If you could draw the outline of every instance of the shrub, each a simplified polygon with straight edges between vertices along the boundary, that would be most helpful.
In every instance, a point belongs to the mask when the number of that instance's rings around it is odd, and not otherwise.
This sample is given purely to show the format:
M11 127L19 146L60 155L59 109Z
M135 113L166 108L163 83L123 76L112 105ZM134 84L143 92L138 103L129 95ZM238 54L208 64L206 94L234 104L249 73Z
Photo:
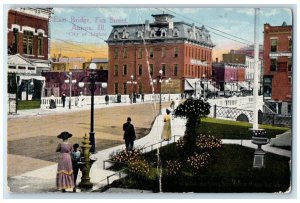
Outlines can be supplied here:
M194 171L198 172L200 168L204 167L208 162L209 157L210 159L210 154L207 152L203 152L205 153L197 154L199 153L194 153L194 155L190 156L187 158L187 162L194 170Z
M214 137L215 136L210 135L200 134L201 135L197 136L196 141L196 146L201 149L206 149L221 148L222 144L221 140Z
M132 162L139 159L141 157L141 153L142 154L140 149L133 149L135 150L131 150L129 151L125 150L121 151L116 154L112 156L111 160L115 162L121 163L125 163L125 164L129 162Z
M167 160L166 163L166 172L165 172L167 176L174 175L178 174L180 172L181 166L181 162L178 160Z
M142 177L146 177L148 174L150 170L150 164L146 161L142 159L137 159L131 162L128 162L128 170L131 175L131 176Z

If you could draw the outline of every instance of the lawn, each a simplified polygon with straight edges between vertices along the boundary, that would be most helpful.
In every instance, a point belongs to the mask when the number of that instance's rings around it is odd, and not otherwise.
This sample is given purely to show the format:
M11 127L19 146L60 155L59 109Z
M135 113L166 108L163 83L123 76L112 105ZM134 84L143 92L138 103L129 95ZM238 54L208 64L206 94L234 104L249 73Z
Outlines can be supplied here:
M178 174L170 176L165 175L165 170L166 160L177 159L181 160L180 153L177 152L175 143L171 145L161 148L161 159L163 163L163 169L162 188L163 192L185 192L208 193L229 193L260 192L269 193L273 192L286 191L290 185L289 158L283 157L268 153L266 155L266 168L260 169L254 169L252 166L253 162L254 150L252 149L237 145L225 145L220 149L214 150L210 152L211 157L207 165L196 172L192 170L190 166L186 164L182 164L182 168ZM113 182L112 187L133 188L137 189L150 190L154 192L158 192L158 181L156 167L156 151L154 151L144 155L145 159L151 163L150 171L146 177L136 177L135 175L131 174L126 178Z
M29 101L23 100L18 100L18 104L17 109L19 110L32 109L36 109L40 108L41 102L41 100L27 100Z
M217 138L224 139L252 139L251 131L248 129L252 128L252 124L245 122L241 122L225 120L218 119L212 118L202 118L200 127L197 132L200 134L201 133L207 133L213 135ZM288 130L290 128L284 127L279 127L267 125L259 125L259 127L266 130L268 138L272 138L276 137L277 134L280 134Z
M282 192L287 191L290 185L290 179L289 158L284 157L266 152L265 161L266 167L261 169L253 169L254 149L247 148L239 145L224 145L220 148L209 149L205 150L210 154L207 164L197 170L191 166L191 162L186 161L188 157L175 144L171 144L161 148L160 155L162 162L163 173L162 178L162 188L163 192L185 192L208 193L265 193ZM221 139L251 139L251 135L249 130L252 126L248 123L205 118L201 120L201 125L197 130L198 134L209 134ZM113 182L112 187L130 188L148 190L155 192L159 192L158 185L159 187L157 172L157 150L142 155L141 159L146 161L150 166L146 175L138 175L134 173L128 173L128 177ZM269 138L286 131L289 128L268 126L261 125L260 128L266 129ZM167 162L176 160L179 164L175 166L179 168L176 174L168 174L170 168ZM201 149L198 154L205 152ZM142 167L136 165L136 167L142 169Z

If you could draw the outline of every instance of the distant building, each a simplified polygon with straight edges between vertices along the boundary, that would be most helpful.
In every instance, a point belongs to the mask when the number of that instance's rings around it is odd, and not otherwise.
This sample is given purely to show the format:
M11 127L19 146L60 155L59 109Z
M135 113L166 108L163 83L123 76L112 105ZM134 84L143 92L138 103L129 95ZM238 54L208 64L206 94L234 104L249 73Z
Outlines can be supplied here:
M88 62L84 62L83 65L83 69L86 70L88 69L90 64L93 63L95 63L97 67L96 69L103 70L108 70L108 59L106 58L93 58L92 60Z
M245 64L231 63L219 62L217 63L213 63L212 67L213 69L213 77L215 81L216 85L220 90L221 91L233 91L238 92L242 90L249 90L249 85L245 80L245 70L246 66Z
M52 65L52 71L59 71L66 72L74 70L81 70L83 69L83 65L85 61L85 58L81 57L61 57L59 58L53 58Z
M288 25L284 22L281 26L272 26L269 24L264 25L264 88L264 98L268 103L272 105L274 110L279 114L291 114L292 110L292 47L292 26Z
M155 21L151 24L147 19L144 24L114 25L107 41L109 50L109 67L108 88L109 94L118 94L116 93L126 94L134 92L142 93L152 93L152 87L153 79L157 79L160 69L163 76L167 79L171 79L170 84L162 83L154 86L154 92L164 91L168 91L172 93L177 93L184 92L188 90L185 85L185 80L196 78L200 79L203 75L207 78L211 80L212 70L212 49L214 46L211 40L211 37L208 31L204 26L200 27L183 22L173 22L173 16L169 14L152 15Z
M68 80L67 73L65 72L54 72L50 71L52 72L45 72L41 74L46 78L46 83L45 87L43 91L43 97L48 97L52 95L56 97L60 97L61 96L63 92L68 96L70 96L70 87L69 83L66 83L65 80ZM72 71L72 80L76 80L76 83L72 84L71 92L71 96L79 96L81 91L83 95L90 95L89 84L90 83L88 79L83 80L82 82L86 83L83 88L79 87L78 83L86 76L88 77L90 72L88 71L90 70L85 71L81 69L82 70ZM102 88L101 83L107 83L108 71L106 70L96 70L96 88L95 95L103 95L107 93L107 89Z
M223 54L223 62L227 63L238 64L243 64L246 66L242 68L245 69L244 74L245 72L244 81L246 81L248 83L250 83L250 87L253 88L254 76L254 58L250 53L250 55L242 53L237 53L237 51L233 50L231 50L230 53L227 54ZM263 73L262 75L263 70L262 63L262 59L259 59L258 66L259 71L258 72L259 81L261 89L262 89Z
M245 55L250 56L254 58L254 45L250 45L250 46L243 47L239 49L235 50L231 50L233 51L233 54L247 54ZM263 55L264 53L263 49L263 45L259 45L259 59L263 59Z

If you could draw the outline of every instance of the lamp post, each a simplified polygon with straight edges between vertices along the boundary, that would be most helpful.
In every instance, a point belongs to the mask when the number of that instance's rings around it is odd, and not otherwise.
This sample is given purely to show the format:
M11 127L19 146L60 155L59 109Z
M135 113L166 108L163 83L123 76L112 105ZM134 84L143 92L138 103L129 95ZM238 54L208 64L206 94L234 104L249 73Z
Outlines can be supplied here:
M66 74L69 79L64 81L65 83L69 83L69 109L71 109L71 103L72 89L72 83L76 83L76 80L72 80L72 72L70 71L68 75L68 73Z
M159 94L160 93L159 108L159 113L161 116L162 112L161 113L162 106L161 91L162 77L162 75L163 71L161 70L159 70L159 77L158 75L159 79L158 83L160 83L160 87L159 92L160 90Z
M133 97L134 87L133 86L137 84L137 81L134 80L134 76L132 74L130 77L130 81L127 81L127 84L131 84L132 90L131 96L130 98L130 102L132 105L133 101Z
M167 86L168 84L168 93L169 93L168 97L168 101L170 101L170 86L171 78L168 78L166 81Z
M205 90L205 84L207 81L206 80L206 76L204 73L202 76L203 80L202 78L203 82L203 88L204 94L203 92L204 96L204 99L206 99Z
M89 75L82 78L81 81L85 78L88 77L90 82L89 89L91 93L91 106L90 123L90 129L89 138L91 146L90 152L93 153L95 153L95 140L94 123L94 93L96 89L96 84L95 82L96 78L96 74L94 70L95 70L97 66L96 65L95 63L91 63L89 67L90 71L91 71ZM83 87L84 85L84 83L83 82L79 82L79 87Z

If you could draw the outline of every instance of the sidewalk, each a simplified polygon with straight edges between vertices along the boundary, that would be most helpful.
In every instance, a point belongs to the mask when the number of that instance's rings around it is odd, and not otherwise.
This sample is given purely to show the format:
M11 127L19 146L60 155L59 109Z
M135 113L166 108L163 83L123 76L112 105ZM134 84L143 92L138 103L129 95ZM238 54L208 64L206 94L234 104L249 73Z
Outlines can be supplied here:
M56 190L56 185L55 181L56 176L57 164L55 164L50 166L42 168L9 178L9 186L12 188L11 192L18 193L61 193ZM99 189L107 184L107 177L115 173L114 171L104 170L103 167L103 161L109 159L111 155L117 152L117 151L125 149L125 144L100 151L93 155L97 160L93 165L90 172L91 181L94 185L92 189L88 191L82 191L78 188L76 193L89 192ZM163 121L164 111L162 109L163 115L158 115L149 134L141 139L135 141L135 147L140 148L148 146L159 142L161 139L160 135L163 127ZM42 115L56 113L65 113L71 111L67 108L57 108L54 113L52 109L41 109L29 112L21 110L19 116L24 117L22 116ZM176 118L172 120L172 136L177 135L176 139L184 135L185 127L185 119ZM288 157L291 157L291 151L281 149L273 147L268 144L261 147L266 151ZM237 144L252 148L257 148L257 145L252 144L251 140L227 140L222 140L223 144ZM100 105L94 108L103 108L124 105L131 105L127 103L122 103L120 104ZM87 107L70 109L73 111L88 110L89 106ZM120 178L117 174L109 180L110 184L114 180ZM81 181L81 173L78 173L77 184ZM156 149L160 145L155 145L152 149ZM168 142L163 142L163 146L168 144ZM118 190L118 192L122 192L122 190ZM139 103L133 105L138 105Z

